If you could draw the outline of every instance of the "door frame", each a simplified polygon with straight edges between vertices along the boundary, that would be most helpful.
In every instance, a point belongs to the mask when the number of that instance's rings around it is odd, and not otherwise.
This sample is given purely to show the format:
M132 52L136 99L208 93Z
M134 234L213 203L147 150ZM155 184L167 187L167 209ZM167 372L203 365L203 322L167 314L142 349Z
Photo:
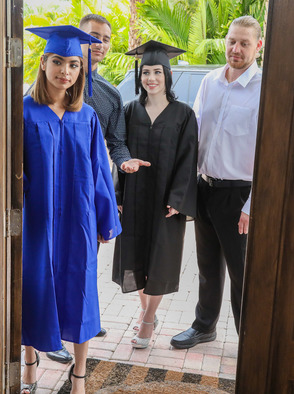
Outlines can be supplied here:
M262 83L252 198L246 264L238 358L236 386L236 393L241 394L253 393L266 394L294 394L294 288L293 284L294 270L293 260L294 248L294 130L294 79L293 66L294 62L293 41L294 30L293 23L294 17L293 0L269 0L265 54Z
M1 292L0 311L3 324L0 329L1 342L0 347L0 356L1 366L0 375L1 393L20 393L21 355L21 306L22 284L22 209L23 193L22 189L23 165L23 106L22 102L23 90L22 50L23 34L23 0L0 0L1 35L0 54L1 77L0 84L0 101L1 121L0 140L1 144L0 151L1 155L0 164L0 217L1 221L0 232L0 241L1 245L0 256L0 278Z
M6 205L6 124L6 103L6 73L2 72L0 76L0 114L4 116L0 116L0 321L4 323L0 325L0 389L3 393L5 389L5 368L6 330L6 251L6 240L4 232L5 215ZM6 13L5 6L5 0L0 0L0 37L5 37L6 33L5 28L5 17ZM5 53L5 49L3 46L3 39L0 42L0 69L4 71L6 62Z
M267 44L265 56L257 146L252 205L248 243L242 318L240 336L236 391L239 394L251 392L266 393L278 393L270 387L275 378L275 357L278 353L275 338L282 333L278 324L278 314L276 308L276 293L282 298L282 281L286 279L281 270L289 267L290 261L287 246L287 221L282 219L290 208L294 192L294 178L291 171L292 161L290 155L294 156L294 142L291 136L291 127L294 123L294 108L290 109L281 108L281 99L278 94L288 94L293 103L290 88L294 86L293 77L294 52L289 50L292 45L293 27L290 34L286 35L287 30L294 19L292 0L270 0L267 27ZM0 77L0 109L1 113L0 126L0 294L0 317L4 323L0 328L0 390L7 393L18 393L20 389L20 374L21 332L22 234L10 226L6 226L6 218L15 217L5 213L13 211L19 219L22 209L22 97L23 75L22 66L6 67L6 60L7 41L0 41L0 66L3 72ZM0 16L1 20L0 33L4 37L23 40L23 0L0 0ZM279 81L281 66L285 62L287 71L293 80ZM283 118L289 127L283 135L284 143L282 147L278 126ZM275 187L268 188L264 173ZM264 115L272 108L270 122ZM272 89L274 92L271 100L267 97ZM280 165L270 167L273 160ZM264 200L264 190L268 191ZM260 241L265 246L260 248Z

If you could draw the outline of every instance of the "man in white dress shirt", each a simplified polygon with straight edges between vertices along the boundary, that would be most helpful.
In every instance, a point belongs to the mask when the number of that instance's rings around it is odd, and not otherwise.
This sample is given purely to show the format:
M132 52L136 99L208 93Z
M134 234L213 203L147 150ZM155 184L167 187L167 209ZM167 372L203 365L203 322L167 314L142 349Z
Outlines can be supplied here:
M198 185L198 217L195 223L195 227L199 273L199 300L196 307L196 318L191 328L173 337L170 343L177 348L189 348L199 343L213 341L216 337L216 328L221 308L226 266L227 266L231 282L231 303L237 332L239 332L240 315L246 245L249 219L251 184L253 172L261 83L261 73L256 62L257 55L262 46L260 25L252 16L245 16L236 19L231 23L226 39L226 66L212 71L202 81L194 106L198 122L199 140L198 168L200 173Z

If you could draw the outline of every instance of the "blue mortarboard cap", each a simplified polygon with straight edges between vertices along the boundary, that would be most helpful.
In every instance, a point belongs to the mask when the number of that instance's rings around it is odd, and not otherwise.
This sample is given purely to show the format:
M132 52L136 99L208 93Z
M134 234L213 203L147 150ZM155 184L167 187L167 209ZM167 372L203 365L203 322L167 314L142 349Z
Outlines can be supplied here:
M31 28L27 28L25 29L40 37L48 41L44 49L44 53L53 53L58 55L64 57L76 56L83 57L83 56L80 44L84 44L101 43L100 40L86 33L80 29L70 25L64 25L60 26L51 26ZM91 49L89 45L88 61L89 96L92 96L92 89L91 66Z

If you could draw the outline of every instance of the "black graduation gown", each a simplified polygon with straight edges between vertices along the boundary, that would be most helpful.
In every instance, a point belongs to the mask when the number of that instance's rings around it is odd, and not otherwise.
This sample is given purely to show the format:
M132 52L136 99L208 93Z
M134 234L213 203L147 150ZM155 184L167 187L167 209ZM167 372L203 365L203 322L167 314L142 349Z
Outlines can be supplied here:
M161 113L152 124L144 106L137 101L133 101L125 107L126 122L128 137L128 146L132 157L151 162L151 167L141 167L137 173L131 174L118 173L117 181L115 185L118 203L123 205L122 224L123 232L116 240L113 267L113 281L120 285L124 293L144 289L144 293L151 295L160 295L178 291L184 237L186 221L186 215L196 218L197 162L197 124L194 112L190 107L183 103L177 102L170 103ZM181 213L166 219L167 204ZM121 200L118 188L123 195Z

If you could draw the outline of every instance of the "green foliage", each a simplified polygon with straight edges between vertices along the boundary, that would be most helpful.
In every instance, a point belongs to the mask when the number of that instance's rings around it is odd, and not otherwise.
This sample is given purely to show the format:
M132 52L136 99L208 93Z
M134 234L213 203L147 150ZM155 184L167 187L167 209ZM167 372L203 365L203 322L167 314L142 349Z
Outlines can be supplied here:
M202 64L222 59L221 52L223 53L224 43L220 43L219 37L223 37L219 31L220 25L218 15L218 4L213 0L198 0L192 6L193 12L187 12L187 2L183 1L178 1L173 4L165 0L148 0L139 8L140 14L140 33L149 37L186 50L187 52L180 57L191 64ZM218 38L214 43L214 37Z
M70 24L77 26L77 22L75 21L76 15L75 13L78 12L77 0L72 0L72 2L57 6L53 5L47 10L42 5L35 8L24 5L24 27L44 26ZM46 41L30 33L25 31L24 34L24 82L30 84L35 80L39 65L40 57L43 53ZM75 16L70 13L73 11Z
M110 9L101 11L101 1L97 0L70 0L61 5L55 5L32 7L24 5L24 27L44 26L70 24L78 27L79 22L82 17L89 13L103 14L108 19L112 26L112 36L110 52L104 61L99 66L99 72L107 79L116 84L122 80L127 68L129 68L131 63L131 59L126 59L124 55L128 48L129 14L129 4L127 0L123 0L116 3L112 3ZM37 73L40 57L43 53L46 41L32 34L24 31L24 82L30 84L35 80Z
M138 3L138 13L139 17L137 27L143 43L152 39L185 49L187 52L178 58L192 64L203 64L208 63L221 64L225 63L225 37L232 20L242 15L252 15L263 25L265 6L265 0L146 0L144 4ZM134 59L123 55L128 49L130 9L128 0L108 2L106 9L101 10L102 0L70 0L58 5L41 6L34 8L24 5L24 26L43 26L69 24L77 26L81 17L88 13L96 13L104 15L110 22L112 26L112 37L110 50L103 62L99 64L99 73L114 84L118 84L123 78L127 70L134 67ZM36 77L40 57L43 52L45 41L29 33L25 33L24 52L25 52L24 67L25 83L32 83ZM171 62L177 63L177 59Z
M265 6L265 0L197 0L193 1L183 0L176 1L160 0L146 0L144 4L140 6L139 10L140 18L138 24L141 34L153 39L172 45L178 46L188 51L180 57L192 64L201 64L208 63L221 64L225 63L225 37L228 31L229 26L232 20L242 15L252 15L262 24L264 16Z
M109 5L109 11L103 14L111 24L112 28L111 43L111 48L103 62L99 63L99 73L105 78L113 84L116 85L123 79L127 70L134 67L134 63L133 59L123 54L128 51L129 25L130 13L129 0L123 0L117 3L113 2Z

